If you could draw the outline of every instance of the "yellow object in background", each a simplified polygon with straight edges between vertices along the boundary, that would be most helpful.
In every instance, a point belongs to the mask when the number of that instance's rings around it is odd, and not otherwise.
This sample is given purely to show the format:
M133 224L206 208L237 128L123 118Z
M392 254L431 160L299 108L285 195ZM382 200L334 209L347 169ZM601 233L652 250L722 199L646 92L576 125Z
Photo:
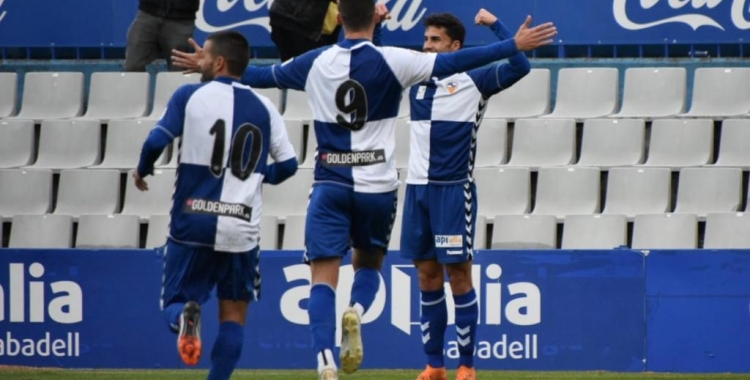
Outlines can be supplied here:
M336 2L330 2L329 6L323 25L322 34L326 35L330 35L335 29L338 25L337 16L339 12L338 10L338 6Z

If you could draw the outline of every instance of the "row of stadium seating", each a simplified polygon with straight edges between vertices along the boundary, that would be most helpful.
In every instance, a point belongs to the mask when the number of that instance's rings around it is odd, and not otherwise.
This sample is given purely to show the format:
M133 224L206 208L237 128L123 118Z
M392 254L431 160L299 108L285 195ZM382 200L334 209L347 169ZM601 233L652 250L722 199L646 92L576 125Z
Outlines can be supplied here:
M694 73L691 102L687 113L687 70L679 67L666 68L630 68L625 71L622 97L620 96L619 73L617 68L560 68L557 79L555 107L550 114L551 87L550 70L537 68L513 87L490 99L485 117L509 119L536 117L583 119L606 117L662 118L675 116L717 118L744 116L750 114L750 68L697 68ZM20 112L13 117L38 121L79 117L99 120L105 123L109 120L135 118L158 118L164 110L170 96L180 84L198 82L199 75L183 75L179 73L161 73L157 74L152 103L149 88L149 73L135 73L96 72L92 74L87 105L84 113L84 77L82 73L66 72L30 72L25 75ZM287 96L275 88L261 91L283 110L286 120L311 120L312 115L304 93L290 91ZM17 99L17 76L13 73L0 73L0 118L15 115ZM405 117L409 114L408 99L404 97L399 117Z
M636 166L677 168L708 165L718 167L750 167L750 119L724 119L720 129L715 128L715 122L709 119L658 119L649 124L642 119L588 119L582 125L580 147L577 138L578 133L575 119L518 119L511 128L505 119L485 119L478 133L478 143L475 167L529 167L534 168L570 165L601 167ZM87 168L129 170L137 165L143 142L154 124L154 120L112 120L104 129L97 120L44 120L37 136L33 121L23 120L0 120L0 168L67 169ZM313 168L317 142L312 129L302 123L288 123L287 131L303 168ZM409 151L410 133L407 119L399 119L396 131L396 162L398 169L407 167ZM158 165L165 168L176 168L177 154L170 154L176 149L168 149Z
M656 214L636 216L630 230L626 216L613 214L601 215L570 215L564 218L563 224L558 224L554 216L540 215L509 215L495 216L491 231L484 216L477 217L475 249L553 249L559 247L563 249L608 249L626 246L636 249L687 249L702 248L713 249L736 248L750 249L750 214L738 213L709 213L703 229L695 214ZM10 248L152 248L164 245L170 217L164 215L151 216L147 226L141 224L137 216L129 215L82 215L75 224L72 217L67 215L17 215L9 229L8 244ZM287 217L282 229L274 215L262 217L260 243L262 249L304 249L304 215L292 215ZM389 249L399 249L402 222L398 214L393 230ZM0 242L3 233L0 228Z

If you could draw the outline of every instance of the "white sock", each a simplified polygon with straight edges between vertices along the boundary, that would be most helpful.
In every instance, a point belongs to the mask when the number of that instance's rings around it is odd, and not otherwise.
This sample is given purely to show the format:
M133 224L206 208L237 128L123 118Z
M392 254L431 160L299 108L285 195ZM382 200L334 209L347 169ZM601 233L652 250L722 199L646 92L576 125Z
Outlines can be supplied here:
M365 311L364 308L361 304L357 303L355 303L352 307L358 314L361 320Z
M318 367L318 371L319 375L324 369L330 368L337 369L333 356L332 351L327 349L317 354Z

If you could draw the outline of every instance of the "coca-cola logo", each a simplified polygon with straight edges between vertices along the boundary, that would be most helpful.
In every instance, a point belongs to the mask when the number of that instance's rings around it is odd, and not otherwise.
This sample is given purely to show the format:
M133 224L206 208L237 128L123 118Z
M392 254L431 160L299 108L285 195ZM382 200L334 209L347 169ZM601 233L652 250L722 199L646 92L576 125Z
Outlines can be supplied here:
M704 13L698 13L708 11L718 7L723 3L731 2L731 21L737 29L750 29L750 21L745 17L750 11L750 0L613 0L613 6L614 17L617 23L624 28L630 30L641 30L672 23L680 23L688 25L694 30L704 26L716 28L724 31L726 26ZM672 16L637 22L631 17L633 12L638 11L640 19L647 18L648 12L660 3L664 3L672 10L680 14Z
M196 20L196 27L204 32L209 33L246 26L258 26L270 31L268 12L273 0L201 0ZM386 4L391 12L391 19L385 22L385 27L390 31L402 30L407 32L418 25L428 9L422 6L422 0L379 0L378 3ZM3 0L0 0L1 5Z

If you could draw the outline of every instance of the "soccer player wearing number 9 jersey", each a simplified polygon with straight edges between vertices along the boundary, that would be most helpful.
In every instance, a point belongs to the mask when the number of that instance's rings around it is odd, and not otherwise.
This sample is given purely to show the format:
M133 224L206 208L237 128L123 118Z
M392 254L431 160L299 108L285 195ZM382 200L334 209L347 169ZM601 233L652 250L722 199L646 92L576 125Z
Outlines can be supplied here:
M164 249L165 262L161 302L166 321L175 332L179 332L178 351L187 365L197 365L201 352L200 329L200 305L207 301L215 285L219 301L220 329L212 350L209 380L229 380L241 353L245 320L249 303L258 299L260 287L259 258L259 228L262 209L261 188L263 182L277 184L294 174L297 168L296 154L286 134L286 128L279 113L270 101L239 82L241 76L249 61L249 46L247 40L238 32L219 32L208 37L204 54L200 63L203 83L182 86L172 96L165 114L152 131L144 144L138 169L134 175L137 188L147 191L147 183L142 179L153 172L153 165L165 147L178 137L182 137L168 241ZM266 164L269 155L275 160L274 164Z

